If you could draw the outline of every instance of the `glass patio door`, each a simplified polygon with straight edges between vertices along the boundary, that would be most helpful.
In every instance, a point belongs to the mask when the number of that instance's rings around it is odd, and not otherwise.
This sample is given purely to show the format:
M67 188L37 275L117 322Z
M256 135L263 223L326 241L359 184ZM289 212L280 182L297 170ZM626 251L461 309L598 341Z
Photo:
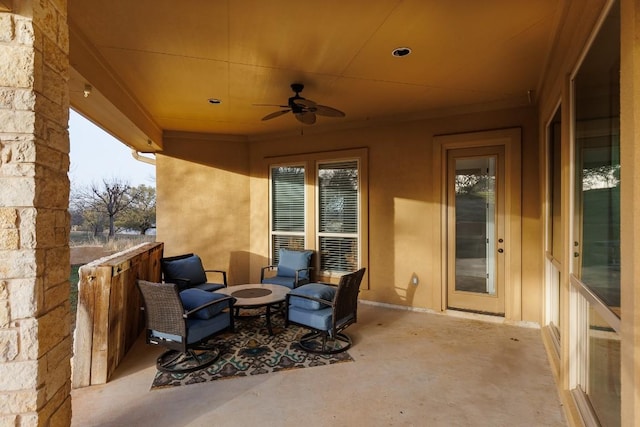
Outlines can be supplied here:
M447 225L447 307L452 308L485 313L504 315L504 232L504 151L502 147L481 148L450 150L448 154L447 193L448 206Z

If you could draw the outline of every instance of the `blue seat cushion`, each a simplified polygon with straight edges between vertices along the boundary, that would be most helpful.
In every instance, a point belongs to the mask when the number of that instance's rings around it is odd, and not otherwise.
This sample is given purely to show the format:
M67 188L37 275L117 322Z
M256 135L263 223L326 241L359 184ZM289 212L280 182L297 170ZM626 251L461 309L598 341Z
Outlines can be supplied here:
M163 262L163 270L166 282L170 282L174 279L185 279L189 281L189 287L195 286L206 282L207 279L201 259L198 255L192 255L190 257Z
M187 344L191 344L200 341L229 327L230 325L231 314L226 313L222 313L210 319L205 320L201 319L187 319Z
M293 289L295 284L295 278L291 277L272 276L274 277L263 278L262 283L265 284L271 284L285 286L289 288Z
M294 295L299 295L313 297L330 301L332 301L335 295L337 288L329 285L318 283L310 283L301 286L290 291L291 296L289 301L290 305L309 310L318 310L326 308L328 305L316 301L297 297Z
M219 289L223 288L226 286L223 284L216 283L212 283L206 282L208 283L202 283L195 286L194 287L194 288L206 291L208 292L212 292Z
M226 295L210 292L195 288L189 288L180 292L180 296L184 308L188 311L213 301L228 297ZM223 310L228 305L224 304L213 304L196 312L192 315L199 319L209 319L215 316Z
M187 319L187 335L186 344L192 344L198 342L231 326L231 314L224 313L220 313L211 319L197 319L195 318ZM167 340L179 343L183 341L182 337L178 335L165 333L153 330L151 333L151 338L158 338L163 340Z
M289 321L306 326L315 330L326 331L330 330L332 326L332 309L329 307L319 310L309 310L293 306L289 306L288 311L288 317Z
M307 269L299 273L299 279L309 279L309 273L308 269L310 264L311 258L313 251L297 251L280 248L279 253L279 259L277 269L277 275L285 277L295 277L296 271L302 269Z

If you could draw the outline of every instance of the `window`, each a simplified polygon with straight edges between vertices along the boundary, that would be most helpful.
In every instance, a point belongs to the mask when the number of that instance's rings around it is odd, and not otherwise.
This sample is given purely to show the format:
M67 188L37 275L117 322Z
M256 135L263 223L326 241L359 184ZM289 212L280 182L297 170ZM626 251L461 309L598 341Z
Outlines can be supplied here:
M618 6L612 9L584 60L574 80L575 100L575 114L574 169L575 173L574 222L574 259L573 274L594 293L613 311L620 314L620 159L619 126L620 107L619 94L620 55L619 44L620 20Z
M359 252L358 247L359 187L358 168L357 161L349 161L345 162L323 163L318 164L318 210L319 224L317 237L320 255L320 270L329 273L341 273L357 271L359 265L358 258Z
M618 426L621 421L621 400L620 318L623 314L620 309L620 163L620 6L617 0L611 8L573 81L574 97L574 147L573 167L574 171L573 226L573 262L571 270L572 294L577 294L575 308L571 316L579 341L571 362L578 377L574 395L583 396L588 402L587 413L592 412L600 426Z
M356 149L332 153L317 153L299 156L294 160L270 165L270 251L273 263L277 264L278 250L282 247L315 250L315 280L331 281L345 274L366 266L367 255L362 230L366 230L366 149ZM363 281L363 288L368 285Z
M271 243L273 264L277 264L279 249L283 247L294 249L303 249L305 245L305 166L293 165L295 166L276 166L271 168Z
M556 347L559 355L560 334L561 326L560 321L561 291L560 262L562 258L561 211L561 191L562 187L561 176L561 107L559 105L547 127L547 200L548 204L547 213L546 265L547 271L547 322L554 333Z
M561 128L561 107L558 107L548 127L548 176L549 212L550 218L548 232L549 232L548 239L549 243L547 249L550 253L551 257L555 259L561 259L561 245L562 241L561 230Z

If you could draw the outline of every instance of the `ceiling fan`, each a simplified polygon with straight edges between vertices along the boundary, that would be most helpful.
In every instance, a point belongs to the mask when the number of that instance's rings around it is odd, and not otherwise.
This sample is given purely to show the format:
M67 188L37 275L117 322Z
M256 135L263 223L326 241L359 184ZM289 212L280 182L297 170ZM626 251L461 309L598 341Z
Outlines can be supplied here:
M297 120L305 124L311 125L316 122L316 115L331 117L344 117L345 113L334 108L317 104L313 101L300 96L300 92L304 89L304 85L300 83L293 83L290 88L295 92L295 96L289 97L287 105L261 104L253 104L259 106L276 106L286 109L273 112L263 117L262 121L269 120L278 117L287 113L292 112Z

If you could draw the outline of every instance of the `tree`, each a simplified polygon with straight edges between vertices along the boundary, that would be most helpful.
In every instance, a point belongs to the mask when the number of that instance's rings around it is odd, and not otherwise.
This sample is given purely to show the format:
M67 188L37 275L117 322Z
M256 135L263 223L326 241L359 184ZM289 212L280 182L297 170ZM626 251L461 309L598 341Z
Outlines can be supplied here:
M155 227L156 217L156 193L155 188L143 185L131 188L130 196L131 202L127 209L123 211L117 222L117 226L122 228L139 231L141 234L145 234L148 229Z
M98 212L103 213L108 217L109 231L109 239L115 237L115 222L116 216L127 210L131 204L135 202L135 198L132 194L131 187L128 182L115 178L108 180L103 178L102 185L94 183L90 186L87 196L92 201L91 206L95 206Z
M95 237L102 232L107 222L107 218L97 202L88 188L73 188L70 195L70 205L69 210L71 217L72 225L78 226L87 231L92 231Z

